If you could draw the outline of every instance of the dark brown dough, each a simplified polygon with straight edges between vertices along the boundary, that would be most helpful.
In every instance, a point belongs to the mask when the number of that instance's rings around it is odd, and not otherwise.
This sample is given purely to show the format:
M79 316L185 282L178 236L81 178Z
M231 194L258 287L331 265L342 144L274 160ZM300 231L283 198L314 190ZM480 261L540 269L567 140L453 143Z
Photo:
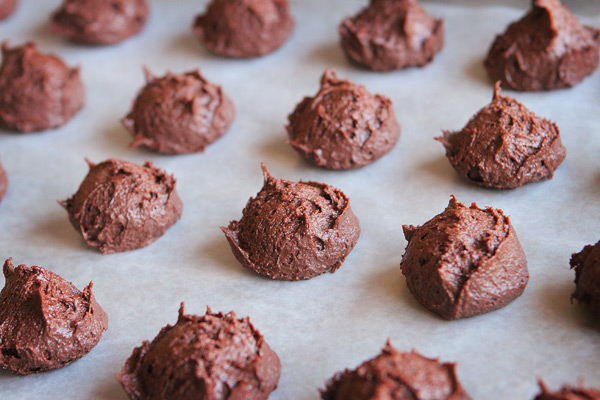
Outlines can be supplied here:
M435 139L442 143L446 149L446 155L452 165L459 174L470 182L480 186L499 189L514 189L529 183L552 178L554 172L566 157L566 150L561 142L559 130L555 123L537 116L514 98L500 96L500 82L496 82L492 103L481 109L467 124L461 131L454 132L444 131L443 136Z
M83 106L85 101L85 91L79 76L79 68L70 69L56 56L43 54L38 52L34 43L29 42L22 46L9 48L5 41L2 45L3 60L0 69L0 128L23 132L40 131L60 127L70 120Z
M6 192L8 185L8 178L6 173L4 169L3 168L2 164L0 164L0 202L1 202Z
M183 302L179 311L179 318L174 326L168 325L162 329L152 342L144 341L140 347L136 347L117 378L131 399L137 400L148 399L163 399L176 400L191 399L214 400L266 400L277 387L280 375L281 365L279 358L266 342L261 334L250 322L248 318L238 319L233 311L227 314L212 313L209 308L204 316L185 315Z
M285 43L292 33L294 23L288 11L288 5L286 0L212 0L204 14L197 16L193 27L193 31L210 51L221 56L240 58L248 58L257 57L272 52Z
M363 363L356 370L346 370L337 374L327 382L326 389L321 391L321 399L327 400L470 400L471 398L462 387L456 376L455 369L455 364L449 363L440 364L438 360L426 358L415 351L408 353L402 353L395 349L388 341L380 355Z
M508 217L503 214L501 210L492 208L480 209L473 203L469 208L458 202L453 195L446 210L421 226L403 225L404 234L408 242L401 264L402 272L406 278L407 286L417 301L429 310L448 320L469 317L489 312L504 307L522 294L529 279L526 257Z
M600 400L600 391L592 388L585 388L581 386L575 387L568 385L563 386L559 391L551 392L540 379L539 383L541 391L533 400Z
M104 254L119 252L140 248L149 245L165 233L167 229L181 217L182 203L175 189L176 180L161 169L153 167L152 163L147 162L142 166L130 162L114 159L110 159L98 164L88 162L90 169L78 190L71 198L60 203L67 211L72 224L90 246L97 247Z
M138 94L129 113L122 121L124 125L134 137L131 147L143 145L160 153L171 154L178 154L204 151L206 147L224 134L229 127L235 115L233 103L225 94L220 86L212 84L203 77L198 70L181 74L168 73L164 77L156 78L146 69L146 85Z
M15 10L17 6L17 0L0 0L0 20L2 20L10 16Z
M583 303L589 305L593 311L598 321L600 321L600 241L593 245L587 245L578 253L573 254L570 261L571 268L575 270L575 281L576 287L575 291L572 295L572 299L576 299L579 303Z
M232 221L227 228L222 228L236 258L242 265L270 278L281 280L294 280L309 279L327 272L335 272L341 265L356 243L360 234L359 222L350 207L349 200L343 192L328 185L314 182L293 182L275 179L263 164L264 186L256 197L249 200L245 207L240 221Z
M149 8L146 0L64 0L63 5L51 16L51 26L54 31L74 42L86 44L111 44L119 42L140 32L145 25L148 18Z
M370 69L378 71L387 71L416 66L422 67L432 61L436 53L440 51L444 42L444 35L443 20L434 18L420 6L417 0L371 0L370 5L355 16L344 20L339 27L341 38L342 47L347 57L361 66Z
M600 31L595 28L581 25L575 16L558 0L534 0L530 11L520 20L510 24L504 33L497 36L488 53L484 66L493 81L501 80L505 87L522 91L534 91L558 89L576 85L597 68L599 57Z
M107 315L96 301L92 293L92 282L81 292L71 283L57 275L38 266L28 267L24 265L14 266L10 257L4 264L5 285L0 294L0 366L17 374L24 375L60 368L86 355L100 340L103 332L108 326Z
M313 97L305 97L288 117L289 123L287 127L290 145L308 161L318 166L333 169L348 169L361 167L373 162L389 152L395 146L400 134L400 126L395 117L391 101L384 96L371 94L361 85L357 85L347 80L340 80L334 71L329 69L322 75L320 91Z

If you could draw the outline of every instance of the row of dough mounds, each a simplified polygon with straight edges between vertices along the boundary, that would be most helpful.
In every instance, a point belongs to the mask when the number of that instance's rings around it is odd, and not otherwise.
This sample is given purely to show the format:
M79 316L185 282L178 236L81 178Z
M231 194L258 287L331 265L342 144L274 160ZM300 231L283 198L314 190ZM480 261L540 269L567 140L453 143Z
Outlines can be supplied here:
M534 0L532 8L523 18L509 25L504 33L496 37L485 60L486 69L493 80L500 80L509 88L529 91L558 89L575 85L594 71L598 63L599 30L582 25L559 0ZM360 66L377 71L386 71L416 66L421 67L432 61L435 54L441 50L444 40L444 20L434 18L414 0L371 0L371 4L354 16L344 19L339 27L342 47L348 58ZM257 57L275 51L290 37L294 25L286 0L212 0L204 13L195 18L193 29L208 49L221 56L241 58ZM139 33L148 19L149 7L146 0L122 0L107 2L80 0L65 0L64 5L51 16L53 30L75 42L89 44L112 44ZM15 8L17 0L1 0L0 5L0 19L7 17Z
M488 312L504 306L522 294L529 278L526 258L510 220L501 210L492 208L480 209L474 204L467 208L452 196L446 210L420 227L404 225L404 231L408 243L401 265L410 291L422 305L446 319L464 318ZM235 256L242 265L270 278L280 280L303 280L338 270L357 242L360 234L359 220L353 212L348 197L340 190L326 184L315 182L294 182L274 178L263 164L264 186L247 204L239 221L233 221L222 229ZM89 163L90 171L74 195L61 203L66 209L72 224L90 246L98 248L104 254L131 250L147 246L161 236L181 217L182 203L175 189L176 183L173 177L149 163L142 166L125 161L110 159L98 164ZM595 277L600 264L591 249L587 247L580 255L574 256L572 265L576 270L577 291L574 297L595 307L600 300L600 291Z
M280 359L248 318L237 318L235 313L214 313L208 308L206 314L201 316L186 314L182 302L176 324L165 326L152 341L145 341L133 350L117 377L130 399L176 399L199 398L210 400L243 399L266 400L278 385L282 367ZM63 367L85 356L100 341L102 334L108 327L108 317L93 296L91 282L82 292L61 277L40 267L14 266L9 258L4 264L5 286L0 293L0 336L0 366L20 375L26 375ZM360 400L377 399L392 392L395 399L440 400L467 400L471 398L459 382L453 363L444 363L423 356L414 350L403 353L394 348L388 341L380 354L354 369L336 373L320 391L322 400ZM600 391L590 388L565 386L556 392L552 392L540 381L541 392L533 400L560 399L600 399Z
M497 81L492 103L478 112L461 131L444 133L438 140L445 146L448 158L460 175L475 184L498 189L516 188L528 183L551 177L566 155L556 124L537 116L518 101L500 94L500 83ZM314 96L304 98L290 115L287 127L290 145L306 160L318 166L333 169L350 169L368 165L388 153L397 143L401 129L388 98L370 93L362 86L338 78L333 70L327 70L323 75L318 93ZM209 82L198 71L155 77L146 69L146 85L139 92L130 111L122 122L134 137L132 146L143 145L160 153L177 154L202 151L227 131L235 115L233 103L220 87ZM26 132L61 127L84 105L84 91L78 69L70 69L55 56L39 53L32 42L23 46L10 49L3 44L3 61L0 67L0 127ZM31 82L44 82L43 88Z
M495 81L499 80L510 89L529 91L549 90L573 86L592 73L598 65L600 33L598 29L582 25L559 0L534 0L532 8L524 17L508 26L505 32L497 36L490 49L484 64L489 76ZM339 27L342 47L348 58L362 67L378 71L386 71L417 66L421 67L432 61L436 53L440 51L444 42L444 20L434 18L414 0L371 0L369 5L354 16L344 19ZM275 50L289 39L294 25L286 0L212 0L204 13L195 18L193 31L211 52L225 57L246 58L261 56ZM113 44L140 32L148 19L149 7L146 0L122 0L107 2L80 0L65 0L64 5L51 16L53 30L75 42L89 44ZM7 17L15 8L17 0L0 0L0 19Z

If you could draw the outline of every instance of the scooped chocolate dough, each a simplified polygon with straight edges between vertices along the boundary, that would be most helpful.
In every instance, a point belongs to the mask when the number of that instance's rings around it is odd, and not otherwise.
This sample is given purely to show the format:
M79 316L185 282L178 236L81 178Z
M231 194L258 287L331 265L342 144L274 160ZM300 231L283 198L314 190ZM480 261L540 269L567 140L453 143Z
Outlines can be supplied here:
M404 233L408 243L400 265L410 291L419 303L429 310L448 320L474 316L504 307L521 295L527 284L529 277L525 255L509 219L500 210L489 207L484 210L478 208L474 202L469 208L458 202L453 195L446 210L421 226L403 225Z
M444 37L443 20L434 18L422 8L416 0L371 0L370 5L353 18L347 18L341 23L339 30L341 37L342 47L347 57L364 67L378 71L386 71L415 66L423 66L431 62L434 56L443 47Z
M126 251L143 247L153 242L165 233L167 229L181 217L182 203L175 189L176 180L161 169L153 167L152 163L147 162L142 166L130 162L114 159L110 159L99 164L88 162L90 169L78 190L71 198L60 203L67 211L72 224L90 246L97 247L104 254Z
M559 391L551 392L542 381L539 381L540 389L543 391L537 395L533 400L600 400L600 391L592 388L576 387L568 385L563 386Z
M14 11L16 8L17 4L17 0L0 0L0 20L4 19L11 15Z
M597 68L599 58L600 30L582 25L559 0L534 0L532 9L520 20L509 25L504 33L497 36L490 49L484 64L489 75L494 81L501 80L504 86L515 90L530 91L549 90L573 86L580 82Z
M335 272L341 265L356 243L360 234L359 222L350 207L349 201L343 192L325 184L313 182L293 182L275 179L263 164L264 186L255 198L251 198L244 209L242 219L238 221L232 221L227 228L222 228L235 256L240 263L262 275L279 280L292 280L309 279L327 272Z
M446 147L446 155L452 165L459 174L472 183L489 188L504 189L511 189L544 179L551 179L554 172L566 157L566 150L561 142L559 130L555 123L537 116L514 98L500 96L500 82L496 82L492 103L481 109L467 124L461 131L455 132L444 131L443 137L435 138Z
M136 347L117 378L131 399L175 399L232 400L266 400L271 392L275 390L279 381L281 366L279 358L266 342L258 330L253 327L248 318L238 320L233 312L227 314L211 313L209 308L204 316L185 315L182 302L177 323L173 326L168 325L162 329L152 342L144 341L141 347Z
M121 121L134 137L131 146L144 145L160 153L177 154L204 151L205 147L223 135L229 127L235 115L233 104L218 85L212 84L203 77L198 70L180 75L169 73L161 78L156 78L146 69L146 85L139 93L135 100L131 112Z
M24 265L14 266L9 258L4 264L5 285L0 294L0 366L17 374L26 375L62 367L84 356L97 344L108 325L107 315L96 301L92 293L92 282L82 292L59 276L38 266L28 267Z
M113 44L121 41L140 32L147 21L149 10L146 0L64 0L62 7L55 12L51 19L51 26L54 31L74 42L89 44Z
M0 164L0 201L2 200L6 192L8 184L8 178L6 173L2 166L2 164Z
M456 377L455 364L449 363L440 364L438 360L426 358L415 351L408 353L402 353L392 347L389 340L380 355L363 363L355 370L347 370L337 374L327 382L327 388L321 391L321 399L326 400L362 400L383 399L444 400L470 400L470 396L465 391Z
M218 55L237 58L246 58L257 57L271 52L277 49L288 39L292 32L294 24L288 10L287 0L212 0L204 14L197 17L193 27L193 31L210 51Z
M575 270L575 279L576 289L571 297L581 303L588 304L594 312L600 322L600 241L593 245L588 245L583 248L581 252L573 254L570 261L571 268Z
M313 97L305 97L288 117L289 123L287 127L290 145L310 162L318 166L333 169L349 169L365 166L385 155L395 146L400 134L400 126L395 117L391 101L384 96L371 94L361 85L356 85L350 81L338 79L335 72L329 68L322 76L320 91Z
M84 106L85 96L84 88L79 76L79 68L70 69L56 56L43 54L38 52L34 43L29 42L23 46L10 49L5 41L2 45L3 62L0 66L0 127L7 129L25 132L37 131L60 127L72 118Z

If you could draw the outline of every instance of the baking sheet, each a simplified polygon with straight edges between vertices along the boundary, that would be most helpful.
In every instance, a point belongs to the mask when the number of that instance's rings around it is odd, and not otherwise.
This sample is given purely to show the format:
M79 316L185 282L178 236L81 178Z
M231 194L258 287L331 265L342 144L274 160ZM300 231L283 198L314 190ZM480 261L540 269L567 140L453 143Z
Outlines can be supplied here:
M187 313L204 314L205 307L249 317L283 361L279 387L270 399L318 399L317 389L338 370L352 368L379 353L387 338L400 350L416 349L426 356L457 362L459 379L474 399L530 399L537 391L536 377L543 377L551 388L583 378L587 385L600 387L600 329L588 313L569 302L574 276L568 265L570 254L599 239L598 216L600 189L599 72L575 88L546 93L508 93L542 116L558 123L568 155L553 179L512 191L495 191L474 187L459 179L444 156L443 146L433 140L444 129L459 129L492 98L492 89L481 63L495 35L524 14L528 1L430 1L422 3L433 15L445 17L446 47L426 68L384 73L367 72L347 63L338 45L337 26L344 16L356 13L367 1L347 0L290 0L296 26L292 39L276 53L254 60L225 60L209 54L189 32L193 16L203 10L207 1L151 0L152 14L144 33L115 46L88 47L71 44L51 33L46 19L61 1L22 0L16 15L0 24L0 37L15 45L35 39L41 51L58 53L70 65L81 64L88 104L66 127L48 132L23 135L0 131L0 158L10 178L8 193L0 205L0 259L46 267L82 288L92 279L96 297L109 316L109 329L91 353L66 368L23 378L0 371L0 394L6 399L127 399L114 377L136 345L155 336L163 325L175 322L180 301L185 301ZM452 193L462 202L502 208L511 217L528 259L531 278L524 295L509 306L489 314L452 322L444 321L422 308L407 291L399 266L405 245L401 224L421 224L444 209ZM302 282L276 282L258 276L237 264L219 227L240 216L244 203L262 187L261 160L278 178L316 180L339 187L347 194L363 228L359 242L339 271ZM56 201L71 196L87 172L84 156L95 162L114 157L141 163L148 159L175 175L184 205L183 218L155 243L141 250L105 256L85 245ZM352 171L330 171L311 167L284 143L286 118L303 96L315 94L323 70L333 66L341 76L391 98L403 131L399 143L388 155L368 167ZM203 154L163 156L141 149L128 149L130 138L120 122L143 83L142 64L158 75L200 68L207 78L222 85L234 102L238 114L228 133ZM600 2L568 2L583 22L600 27Z

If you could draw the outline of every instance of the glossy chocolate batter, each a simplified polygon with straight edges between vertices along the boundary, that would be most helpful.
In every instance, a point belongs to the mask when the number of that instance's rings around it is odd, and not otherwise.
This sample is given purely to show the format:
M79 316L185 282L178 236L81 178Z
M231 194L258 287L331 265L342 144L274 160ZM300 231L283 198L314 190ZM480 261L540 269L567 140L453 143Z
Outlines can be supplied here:
M197 16L193 27L193 31L210 51L218 55L237 58L246 58L257 57L272 52L281 46L291 35L294 24L288 10L287 0L212 0L204 14Z
M541 392L533 400L600 400L600 391L592 388L576 387L568 385L563 386L559 391L551 392L542 381L539 381Z
M489 75L494 81L501 80L504 86L515 90L530 91L549 90L573 86L595 71L599 61L600 30L592 27L582 26L574 15L558 0L534 0L532 9L520 20L509 25L504 33L497 36L488 53L484 65Z
M108 326L108 317L92 295L92 282L81 292L71 283L57 275L38 266L28 267L24 265L14 266L10 257L4 264L5 285L0 294L0 366L16 374L25 375L59 368L79 359L89 352L100 340L103 332Z
M322 76L320 91L313 97L305 97L296 107L293 113L289 115L287 128L290 145L308 161L318 166L333 169L348 169L361 167L371 163L386 154L395 146L400 134L400 126L395 117L391 101L384 96L371 94L361 85L356 85L350 81L338 79L335 72L329 68Z
M133 104L132 111L121 121L134 137L131 146L143 145L160 153L175 154L201 152L211 143L223 135L229 127L235 115L233 103L225 94L220 86L212 84L203 77L198 70L181 74L168 73L164 77L156 78L146 69L146 85L139 93Z
M443 47L444 37L443 20L434 18L420 6L417 0L371 0L370 5L355 16L344 20L339 27L341 38L342 47L347 57L361 66L370 69L378 71L387 71L409 67L426 65L433 60L434 56Z
M82 107L85 101L85 91L79 76L79 68L70 69L56 56L43 54L38 52L34 43L29 42L22 46L10 48L5 41L2 45L2 53L3 59L0 68L0 128L23 132L40 131L60 127L70 120Z
M113 44L121 41L140 32L146 23L148 16L149 8L146 0L64 0L63 5L51 16L51 26L54 31L74 42L88 44Z
M149 245L165 233L167 229L181 217L182 203L175 189L176 183L174 178L161 169L153 167L152 163L147 162L142 166L130 162L114 159L110 159L98 164L88 162L90 169L78 190L71 198L60 203L67 211L72 224L90 246L97 247L104 254L119 252L140 248Z
M2 164L0 164L0 203L3 198L6 192L8 184L8 178L6 173L2 166Z
M452 165L459 174L470 182L480 186L499 189L511 189L544 179L551 179L554 172L566 157L566 150L562 144L559 130L555 123L537 116L514 98L500 96L500 82L496 82L492 103L481 109L467 124L461 131L455 132L444 131L443 136L436 138L446 147L446 155Z
M280 375L281 365L279 358L266 342L258 330L253 327L248 318L238 319L233 311L227 314L213 313L209 308L204 316L186 315L182 302L177 323L173 326L168 325L162 329L152 342L144 341L141 346L135 349L117 378L131 399L161 399L246 400L266 400L277 387Z
M281 280L294 280L309 279L327 272L335 272L341 265L356 243L360 234L359 222L350 207L349 200L343 192L325 184L313 182L293 182L273 178L263 164L264 186L256 197L249 200L245 207L240 221L232 221L227 228L222 228L236 258L242 265L270 278Z
M440 364L438 360L426 358L415 351L408 353L402 353L392 347L388 340L380 355L363 363L355 370L346 370L337 374L327 382L326 389L321 391L321 399L326 400L385 400L389 399L432 400L470 400L470 396L465 391L456 377L455 364L449 363Z
M570 261L571 268L575 270L575 281L576 287L575 291L572 295L572 299L576 299L580 303L586 304L590 306L599 322L600 320L600 241L593 245L588 245L583 248L581 252L573 254Z
M403 225L404 233L408 243L400 265L410 291L419 303L429 310L449 320L474 316L495 310L505 306L521 295L527 284L529 277L525 255L509 219L500 210L489 207L480 210L474 202L469 208L458 202L453 195L446 210L421 226Z
M17 0L0 0L0 20L4 19L8 17L15 11L17 4Z

